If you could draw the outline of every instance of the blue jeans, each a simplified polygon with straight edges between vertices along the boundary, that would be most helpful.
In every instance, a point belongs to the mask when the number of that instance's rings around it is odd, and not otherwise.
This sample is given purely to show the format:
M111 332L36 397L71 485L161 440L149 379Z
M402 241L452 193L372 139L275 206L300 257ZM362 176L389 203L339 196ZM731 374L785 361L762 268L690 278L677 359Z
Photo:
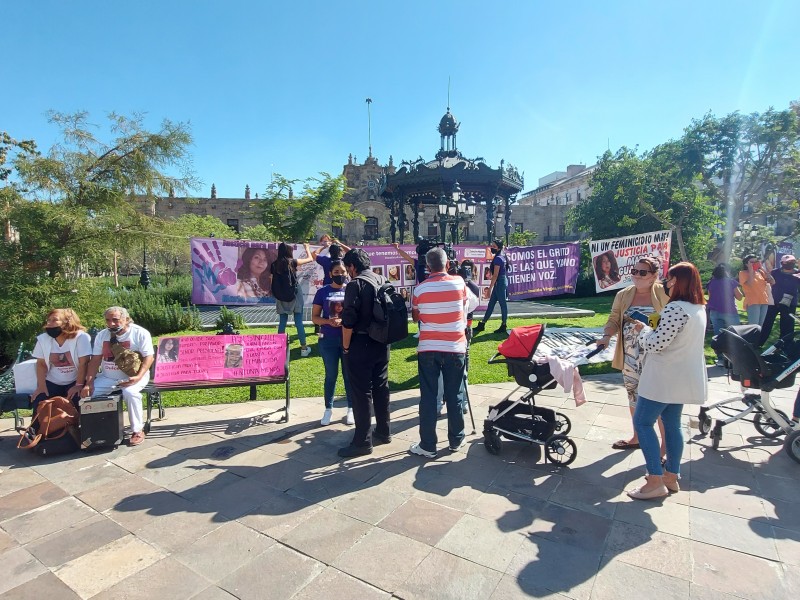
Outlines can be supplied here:
M343 351L340 337L328 336L324 336L319 339L317 346L325 368L324 391L324 400L326 409L331 409L333 406L334 394L341 363L343 367ZM349 391L349 378L346 370L343 370L343 378L348 409L352 407Z
M294 321L300 343L304 348L306 345L306 336L303 323L303 312L296 312L294 315ZM279 318L278 333L284 333L285 331L288 320L288 314L278 314Z
M748 305L747 309L748 321L749 324L755 324L762 326L766 317L767 311L769 305L765 304L755 304L753 305Z
M633 423L646 463L647 470L650 475L663 476L660 454L660 446L654 427L657 420L661 417L664 427L667 463L665 469L671 473L679 474L680 464L684 446L684 442L681 424L682 404L669 404L650 400L640 395L637 400Z
M448 429L448 440L451 447L458 446L464 439L464 421L461 409L463 397L462 386L464 377L465 361L465 354L437 352L420 352L418 356L418 369L421 395L419 411L420 415L420 446L426 451L435 452L438 439L436 434L437 408L437 388L440 375L442 379L444 401L447 407Z
M732 325L740 325L740 320L739 315L735 313L733 314L723 313L712 309L709 312L709 316L713 327L713 331L715 335L719 334L720 330Z
M506 323L508 314L507 301L507 277L503 276L499 276L494 286L482 321L485 322L490 318L497 303L499 302L501 311L502 322Z

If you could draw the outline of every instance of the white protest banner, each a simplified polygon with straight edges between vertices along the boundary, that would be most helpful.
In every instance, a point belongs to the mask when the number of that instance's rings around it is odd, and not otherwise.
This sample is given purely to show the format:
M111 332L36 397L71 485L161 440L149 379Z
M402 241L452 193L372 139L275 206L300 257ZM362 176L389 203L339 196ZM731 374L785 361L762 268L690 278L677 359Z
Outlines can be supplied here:
M669 230L638 234L613 239L590 241L590 249L597 292L621 289L632 283L631 271L641 257L651 256L658 258L662 264L662 271L658 277L666 277L669 266L671 235Z

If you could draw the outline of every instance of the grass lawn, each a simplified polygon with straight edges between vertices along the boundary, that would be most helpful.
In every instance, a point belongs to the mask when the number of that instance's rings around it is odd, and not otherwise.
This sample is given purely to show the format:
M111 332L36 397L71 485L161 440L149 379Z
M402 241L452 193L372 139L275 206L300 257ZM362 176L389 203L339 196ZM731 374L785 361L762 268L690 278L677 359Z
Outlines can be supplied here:
M308 358L300 358L300 347L294 328L288 327L291 351L291 377L290 392L292 397L317 397L323 394L324 369L321 358L316 350L316 337L308 332L308 342L314 350ZM470 349L470 383L493 383L510 381L504 364L489 365L488 361L496 352L498 345L506 336L489 333L499 325L499 320L491 319L486 331L475 338ZM571 298L548 302L553 305L589 309L596 313L594 317L537 319L527 318L509 319L508 328L539 322L547 324L548 328L561 327L578 327L591 328L602 327L607 320L614 296L609 295L590 298ZM417 339L410 337L392 346L389 373L390 390L396 391L417 388L418 382L416 355ZM249 398L249 388L223 388L186 392L169 392L162 395L167 406L181 406L243 402ZM282 399L283 386L259 386L258 395L260 399ZM609 363L580 366L581 374L595 374L614 372ZM263 327L243 329L242 334L274 333L277 327ZM177 335L210 335L207 331L184 331ZM337 386L337 395L345 394L341 377ZM707 345L706 354L709 362L713 362L714 354ZM417 333L416 325L410 323L410 334ZM313 331L309 326L307 332Z

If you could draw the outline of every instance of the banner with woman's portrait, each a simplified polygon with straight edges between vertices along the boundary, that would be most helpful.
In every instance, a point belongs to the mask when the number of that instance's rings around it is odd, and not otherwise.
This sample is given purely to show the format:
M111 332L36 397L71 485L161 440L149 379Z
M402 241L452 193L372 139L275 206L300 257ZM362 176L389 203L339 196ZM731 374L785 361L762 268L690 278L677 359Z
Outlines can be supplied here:
M665 277L669 267L670 255L671 234L669 230L647 233L590 242L590 249L592 260L592 269L594 274L597 292L622 289L632 284L631 271L641 257L652 256L658 258L662 264L662 271L658 277Z

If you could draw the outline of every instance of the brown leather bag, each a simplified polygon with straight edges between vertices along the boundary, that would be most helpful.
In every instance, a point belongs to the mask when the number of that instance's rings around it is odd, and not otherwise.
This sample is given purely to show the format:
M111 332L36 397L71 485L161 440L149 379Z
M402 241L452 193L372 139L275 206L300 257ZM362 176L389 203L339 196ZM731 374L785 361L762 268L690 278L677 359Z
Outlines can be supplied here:
M17 447L23 449L34 449L42 440L51 440L60 438L67 434L71 428L77 427L79 423L79 414L72 402L62 396L57 396L41 401L38 406L36 414L29 428L21 434ZM34 423L39 423L38 432L34 430Z
M118 341L116 337L111 337L110 342L110 346L116 366L124 373L130 377L137 375L142 363L142 357L141 353L126 348Z

